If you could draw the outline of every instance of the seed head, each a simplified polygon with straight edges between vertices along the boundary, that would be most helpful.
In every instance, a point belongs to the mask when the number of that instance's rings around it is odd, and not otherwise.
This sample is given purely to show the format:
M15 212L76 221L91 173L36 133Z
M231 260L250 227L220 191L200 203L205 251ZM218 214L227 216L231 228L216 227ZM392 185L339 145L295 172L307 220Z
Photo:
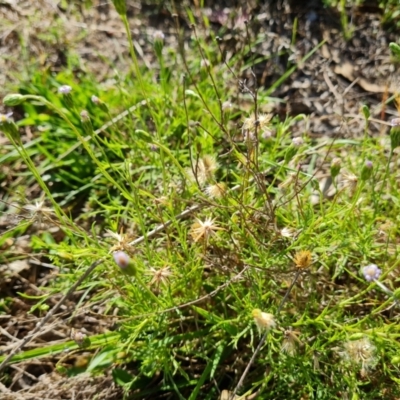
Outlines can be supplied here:
M305 269L309 267L312 261L312 253L308 250L301 250L295 254L294 259L295 266L300 269Z
M201 240L207 242L210 237L214 235L216 231L224 229L219 227L214 223L215 219L207 218L203 221L197 218L196 219L191 228L190 233L195 243Z
M284 333L284 337L281 348L282 352L286 353L292 356L294 356L297 352L297 348L296 343L301 343L297 335L301 332L289 330L285 330Z
M201 158L193 162L193 169L188 169L187 171L189 175L195 181L197 180L200 185L202 185L213 178L216 171L218 167L218 164L213 156L206 155Z
M32 204L25 205L23 208L29 212L30 212L32 220L40 224L46 219L51 221L51 217L54 213L54 210L50 208L44 206L45 201L43 200L39 200L41 201L36 201L34 205Z
M242 126L242 133L245 138L249 138L253 135L254 135L256 131L261 132L265 131L269 126L269 124L272 118L272 114L259 114L257 120L253 114L251 117L245 119Z
M226 187L225 183L216 183L212 185L208 185L205 189L205 192L209 197L213 199L214 198L218 199L223 197L226 193Z
M377 360L375 355L376 351L376 348L367 337L356 340L349 340L343 344L343 351L341 354L344 360L349 362L352 364L361 366L361 370L365 373L369 369L375 365Z
M148 274L152 276L152 278L150 282L150 285L154 285L158 288L161 284L166 285L169 283L169 279L173 274L169 266L165 266L159 269L158 269L151 267L150 268Z
M268 331L273 328L275 327L276 323L273 315L272 314L263 312L259 309L255 309L252 311L252 315L254 319L256 324L260 331Z
M106 232L106 236L111 237L117 242L117 243L110 248L110 253L118 251L128 251L128 252L132 250L132 248L129 244L129 243L132 239L132 237L128 235L121 233L117 233L107 229Z
M349 191L351 196L354 194L357 187L358 182L358 178L354 174L348 173L347 173L343 175L343 179L342 183L345 188L348 188Z

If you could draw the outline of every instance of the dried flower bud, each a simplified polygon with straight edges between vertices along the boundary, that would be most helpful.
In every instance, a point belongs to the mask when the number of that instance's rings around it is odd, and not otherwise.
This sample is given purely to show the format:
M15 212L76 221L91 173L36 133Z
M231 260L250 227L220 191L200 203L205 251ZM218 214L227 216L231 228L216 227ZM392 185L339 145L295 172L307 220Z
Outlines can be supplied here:
M294 262L297 268L302 269L308 268L310 265L312 261L312 255L310 251L308 250L302 250L298 252L297 252L294 257Z
M90 344L90 340L88 339L86 334L81 331L73 329L72 327L70 336L72 340L73 340L80 346L86 346Z

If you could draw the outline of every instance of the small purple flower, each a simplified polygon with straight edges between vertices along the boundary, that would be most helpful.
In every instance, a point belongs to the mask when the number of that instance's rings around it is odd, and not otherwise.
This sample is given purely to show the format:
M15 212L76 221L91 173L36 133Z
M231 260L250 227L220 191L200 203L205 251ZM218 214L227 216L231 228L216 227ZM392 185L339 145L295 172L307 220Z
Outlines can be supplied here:
M296 137L292 139L292 143L295 147L299 147L303 145L304 143L304 139L303 141L302 137Z
M365 167L369 169L370 169L374 166L373 165L372 161L368 160L365 162Z
M390 125L393 127L400 126L400 118L395 118L390 121Z
M72 87L71 87L67 85L63 85L58 88L58 93L65 95L70 94L71 90L72 92Z
M158 30L154 33L153 37L155 41L163 41L165 38L165 36L163 32L159 30Z
M382 272L382 270L378 268L378 266L374 264L370 264L362 269L362 273L363 273L365 279L369 282L376 281L380 276Z
M113 256L116 263L121 269L126 269L129 265L130 259L128 255L123 251L117 251L113 253Z
M91 101L96 105L97 105L101 102L100 101L99 97L98 97L94 95L91 96Z
M9 122L11 122L11 117L13 113L11 112L10 112L6 114L1 114L0 112L0 123Z

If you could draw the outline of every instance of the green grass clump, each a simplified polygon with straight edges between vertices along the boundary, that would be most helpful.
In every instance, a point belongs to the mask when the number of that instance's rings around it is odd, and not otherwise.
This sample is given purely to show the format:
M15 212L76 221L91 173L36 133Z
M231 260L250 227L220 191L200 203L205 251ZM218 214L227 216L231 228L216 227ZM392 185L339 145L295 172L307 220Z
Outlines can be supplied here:
M95 84L91 75L74 75L69 69L55 75L37 70L28 82L20 81L19 94L5 97L4 104L15 107L16 123L7 115L1 115L0 126L9 139L1 161L13 171L7 202L25 202L20 222L0 237L2 247L9 238L29 233L33 253L45 257L57 269L52 283L41 289L43 295L36 299L20 292L20 297L34 301L31 313L50 318L50 298L56 293L77 290L76 313L95 304L103 310L97 317L116 321L105 330L84 333L74 328L70 341L41 347L14 355L8 362L16 363L39 357L59 356L57 366L60 373L72 375L85 371L97 374L111 369L115 381L135 398L216 399L225 390L239 394L256 394L266 399L303 398L391 398L399 395L397 387L399 367L396 281L399 269L397 253L399 202L397 167L398 127L393 126L390 138L376 138L369 135L369 110L364 106L365 132L364 138L313 140L306 134L292 138L295 125L309 118L303 115L282 120L270 114L273 99L236 76L237 57L225 61L217 45L197 36L196 30L183 55L165 46L161 33L154 38L154 69L145 69L137 59L124 10L118 7L129 39L133 70L110 86ZM85 367L69 367L63 352L91 354ZM10 247L2 256L10 261L21 256ZM27 126L35 133L31 141L20 135ZM24 195L23 188L30 188L36 199ZM4 314L11 299L5 298L1 309ZM324 190L324 178L332 183L330 191ZM383 273L375 276L374 263Z

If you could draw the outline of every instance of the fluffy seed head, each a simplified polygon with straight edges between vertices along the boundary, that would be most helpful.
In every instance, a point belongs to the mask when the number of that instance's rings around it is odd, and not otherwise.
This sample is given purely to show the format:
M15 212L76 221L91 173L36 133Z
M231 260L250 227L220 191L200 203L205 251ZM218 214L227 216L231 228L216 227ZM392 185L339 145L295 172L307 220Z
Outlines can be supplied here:
M211 198L215 198L218 199L223 197L226 193L226 185L223 183L216 183L212 185L208 185L205 189L205 193Z
M268 331L273 328L275 327L276 323L273 315L272 314L263 312L259 309L255 309L252 311L252 315L258 328L262 331Z
M294 356L297 352L297 348L296 343L301 343L297 335L301 332L289 330L285 330L284 333L284 337L281 348L282 352L286 353L292 356Z
M376 348L372 342L366 337L356 340L349 340L343 344L343 351L341 354L344 360L356 365L359 365L364 373L375 365L377 360L376 357Z
M193 168L188 169L187 171L190 177L195 181L197 180L200 185L202 185L213 178L216 171L218 167L218 163L214 157L210 155L204 155L203 157L193 162Z

